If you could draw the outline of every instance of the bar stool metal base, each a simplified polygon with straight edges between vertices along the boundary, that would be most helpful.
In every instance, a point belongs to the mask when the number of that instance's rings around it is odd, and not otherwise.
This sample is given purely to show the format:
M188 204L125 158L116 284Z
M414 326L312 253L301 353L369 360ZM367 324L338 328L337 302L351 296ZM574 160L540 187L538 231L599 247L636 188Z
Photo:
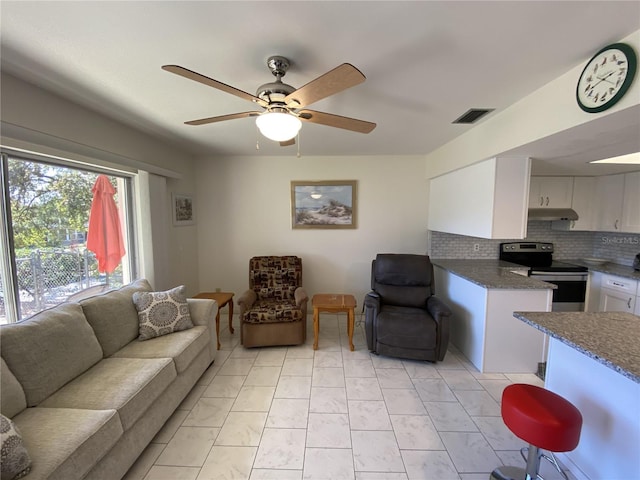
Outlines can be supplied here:
M490 476L490 480L526 480L527 475L526 472L523 468L512 466L503 466L498 468L494 469Z
M540 479L544 480L539 474L540 463L541 459L547 460L562 476L565 480L569 480L566 474L561 468L552 452L549 452L550 456L545 454L542 450L535 446L529 445L529 447L522 448L520 452L523 458L526 462L526 468L522 468L513 466L502 466L495 469L490 476L490 480L535 480Z

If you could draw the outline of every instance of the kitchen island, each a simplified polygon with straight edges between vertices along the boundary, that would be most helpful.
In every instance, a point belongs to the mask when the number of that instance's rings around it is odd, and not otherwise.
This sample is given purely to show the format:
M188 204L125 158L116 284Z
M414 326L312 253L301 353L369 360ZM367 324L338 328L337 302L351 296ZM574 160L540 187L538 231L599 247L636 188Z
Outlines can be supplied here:
M632 314L619 312L600 312L596 313L578 312L515 312L514 316L536 330L549 335L550 340L545 387L564 397L575 405L583 415L583 425L579 446L573 451L558 456L578 479L599 480L640 480L640 317Z
M513 312L519 310L551 311L552 293L555 285L530 278L525 275L529 268L499 260L483 260L431 259L434 267L436 293L453 311L450 329L450 340L470 361L482 373L533 373L537 371L538 364L546 359L546 336L513 318Z

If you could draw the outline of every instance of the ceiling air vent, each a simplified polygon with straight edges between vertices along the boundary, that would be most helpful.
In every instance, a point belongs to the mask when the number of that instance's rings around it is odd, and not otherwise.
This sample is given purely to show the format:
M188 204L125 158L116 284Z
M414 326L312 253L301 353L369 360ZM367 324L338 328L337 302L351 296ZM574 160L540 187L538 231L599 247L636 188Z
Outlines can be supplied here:
M474 123L478 120L483 117L487 114L495 110L496 109L470 109L456 120L451 123L458 124L470 124Z

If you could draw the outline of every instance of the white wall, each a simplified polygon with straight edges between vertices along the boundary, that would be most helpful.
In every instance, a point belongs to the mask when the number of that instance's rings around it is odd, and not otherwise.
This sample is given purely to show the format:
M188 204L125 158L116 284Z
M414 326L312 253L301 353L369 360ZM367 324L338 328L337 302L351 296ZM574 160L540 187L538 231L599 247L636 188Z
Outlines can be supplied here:
M427 188L424 173L424 156L400 157L387 156L351 157L296 157L287 152L287 157L256 157L202 158L197 163L197 204L200 288L209 291L219 288L241 294L248 286L248 265L250 256L296 254L303 259L303 284L310 295L322 292L354 293L360 307L365 293L369 291L371 261L377 253L426 253ZM357 180L358 229L343 230L291 229L290 182L294 180L337 180Z
M589 58L585 58L572 69L513 105L476 126L457 138L428 154L426 158L427 177L431 178L494 156L498 156L510 150L570 129L575 126L591 122L640 104L640 72L637 71L635 80L626 94L619 102L607 111L596 114L589 114L579 108L575 99L575 89L578 78ZM640 51L640 30L620 41L633 45L636 52Z
M107 166L126 166L129 171L136 168L149 169L162 176L164 172L181 178L168 178L166 192L155 192L154 197L162 200L142 199L148 214L139 219L141 223L148 222L149 228L156 237L153 242L158 244L152 260L155 272L154 287L162 288L179 284L187 285L189 294L197 291L198 265L195 227L172 227L170 213L170 192L174 190L183 193L195 193L195 176L193 159L191 155L143 132L138 131L10 75L2 73L0 112L2 123L2 145L18 146L42 153L50 152L76 159L95 158Z
M161 206L166 222L168 234L168 245L167 254L169 278L171 283L168 288L183 283L187 288L187 295L194 295L200 291L198 275L199 265L198 251L197 218L198 214L197 205L195 211L196 225L178 226L173 226L172 209L172 193L195 195L196 174L195 167L184 171L183 179L167 179L167 189L165 201Z

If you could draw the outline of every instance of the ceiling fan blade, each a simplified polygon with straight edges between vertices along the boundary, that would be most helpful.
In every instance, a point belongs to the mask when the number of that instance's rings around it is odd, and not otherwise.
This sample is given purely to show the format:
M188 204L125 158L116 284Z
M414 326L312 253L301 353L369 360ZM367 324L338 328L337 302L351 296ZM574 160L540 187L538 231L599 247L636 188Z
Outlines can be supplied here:
M347 117L310 110L302 110L299 115L300 119L309 122L349 130L360 133L369 133L376 127L375 123Z
M350 64L345 63L306 84L290 94L286 96L284 100L288 107L293 108L300 108L311 104L329 96L340 92L365 81L366 78L357 68Z
M253 95L241 90L205 76L198 73L177 65L163 65L162 69L169 72L217 89L244 99L258 104L265 107L269 104L261 99Z
M219 122L229 120L241 118L260 116L261 112L253 111L245 112L238 113L219 116L211 117L185 122L185 124L190 125L201 125Z
M283 141L279 142L282 147L288 146L295 145L295 137L289 140L285 141Z

